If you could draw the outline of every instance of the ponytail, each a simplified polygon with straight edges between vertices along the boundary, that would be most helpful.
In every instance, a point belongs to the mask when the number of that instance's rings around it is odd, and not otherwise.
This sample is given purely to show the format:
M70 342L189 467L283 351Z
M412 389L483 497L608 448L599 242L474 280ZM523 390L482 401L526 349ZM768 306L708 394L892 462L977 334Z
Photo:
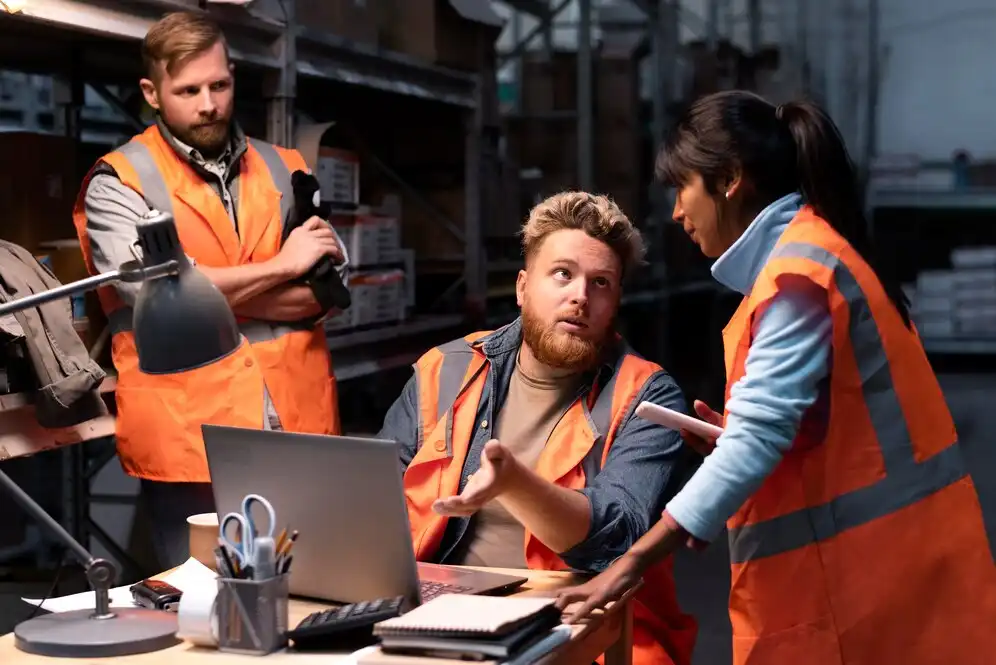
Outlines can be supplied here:
M840 134L832 120L817 106L808 102L800 101L777 106L776 116L788 129L795 143L798 183L805 200L821 218L825 220L850 243L872 269L899 313L906 327L910 328L910 318L907 299L898 280L892 275L883 274L876 256L874 246L870 237L857 175Z
M683 185L693 173L700 175L709 194L718 200L722 185L739 172L749 184L743 196L756 211L791 192L801 192L807 204L849 242L874 272L908 328L910 324L908 303L898 281L880 269L865 219L863 201L857 176L843 140L831 119L817 105L802 101L775 106L756 94L741 90L731 90L711 94L699 99L684 113L668 136L657 159L656 174L662 182Z

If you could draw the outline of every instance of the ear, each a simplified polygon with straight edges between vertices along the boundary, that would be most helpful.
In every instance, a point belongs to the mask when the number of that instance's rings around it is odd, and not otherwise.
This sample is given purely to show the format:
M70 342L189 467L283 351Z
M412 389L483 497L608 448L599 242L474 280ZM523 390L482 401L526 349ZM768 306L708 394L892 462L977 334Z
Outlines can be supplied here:
M738 167L729 178L725 181L723 195L727 200L734 198L739 190L741 189L743 183L742 170Z
M160 106L155 85L150 79L144 78L140 80L140 87L143 95L148 105L154 109L159 110Z
M523 306L524 298L524 291L527 278L527 270L520 270L517 275L516 286L516 294L517 306L521 308Z

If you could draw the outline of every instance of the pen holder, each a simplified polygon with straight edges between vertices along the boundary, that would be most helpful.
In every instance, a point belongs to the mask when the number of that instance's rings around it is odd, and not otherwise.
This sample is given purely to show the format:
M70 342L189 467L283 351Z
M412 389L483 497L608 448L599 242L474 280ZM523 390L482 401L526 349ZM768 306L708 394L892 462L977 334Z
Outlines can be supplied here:
M284 574L265 580L218 578L218 593L215 607L218 617L218 648L222 651L256 655L266 655L287 645L286 635L288 627L288 575Z

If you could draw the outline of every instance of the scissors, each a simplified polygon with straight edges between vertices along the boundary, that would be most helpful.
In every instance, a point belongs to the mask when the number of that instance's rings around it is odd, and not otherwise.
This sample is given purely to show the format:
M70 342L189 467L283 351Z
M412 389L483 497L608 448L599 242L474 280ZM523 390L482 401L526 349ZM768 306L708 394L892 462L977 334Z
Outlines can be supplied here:
M219 524L219 538L235 556L241 569L255 565L255 549L256 539L262 535L272 539L276 523L275 512L270 502L262 496L255 494L250 494L245 496L242 502L241 512L231 512L224 515ZM262 534L258 532L252 514L252 507L254 503L260 504L267 514L268 524L266 532ZM228 528L229 524L235 522L235 534L229 537Z

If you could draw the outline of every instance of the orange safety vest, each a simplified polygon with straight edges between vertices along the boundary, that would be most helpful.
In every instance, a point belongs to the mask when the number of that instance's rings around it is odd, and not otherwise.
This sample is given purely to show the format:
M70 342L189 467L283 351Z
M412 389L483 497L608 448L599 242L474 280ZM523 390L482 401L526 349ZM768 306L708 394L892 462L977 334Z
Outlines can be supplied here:
M782 275L803 276L827 292L833 328L832 361L827 391L805 417L791 449L761 487L728 522L732 571L730 606L736 665L955 665L992 664L996 647L996 572L975 487L962 459L952 418L916 333L906 327L870 267L829 224L805 206L785 230L753 287L723 332L729 390L744 374L754 315L777 294Z
M132 311L121 299L113 287L103 287L97 292L112 331L112 357L117 373L117 450L125 472L136 477L173 482L208 482L210 478L201 431L202 423L261 429L264 416L264 390L268 392L285 431L332 434L339 431L337 393L323 326L239 319L244 340L241 349L215 364L172 375L149 375L140 371L131 325ZM197 263L216 268L269 260L280 251L283 224L293 204L291 172L308 169L299 153L251 139L239 166L238 233L216 192L166 141L155 125L99 160L85 179L74 209L74 221L87 267L94 274L84 204L88 184L102 162L113 168L121 182L143 196L152 208L173 213L183 250Z
M415 367L419 393L419 449L404 473L404 485L413 542L418 560L431 560L439 549L448 519L431 510L434 499L457 494L490 364L480 347L483 331L432 349L418 360ZM536 474L562 487L581 490L593 479L605 461L618 428L646 381L662 368L631 353L623 353L609 382L597 392L575 401L555 427L536 465ZM689 665L697 631L696 620L679 609L672 572L673 562L670 557L648 572L634 604L634 665ZM568 568L560 557L527 531L524 546L528 568L539 570L563 570Z

